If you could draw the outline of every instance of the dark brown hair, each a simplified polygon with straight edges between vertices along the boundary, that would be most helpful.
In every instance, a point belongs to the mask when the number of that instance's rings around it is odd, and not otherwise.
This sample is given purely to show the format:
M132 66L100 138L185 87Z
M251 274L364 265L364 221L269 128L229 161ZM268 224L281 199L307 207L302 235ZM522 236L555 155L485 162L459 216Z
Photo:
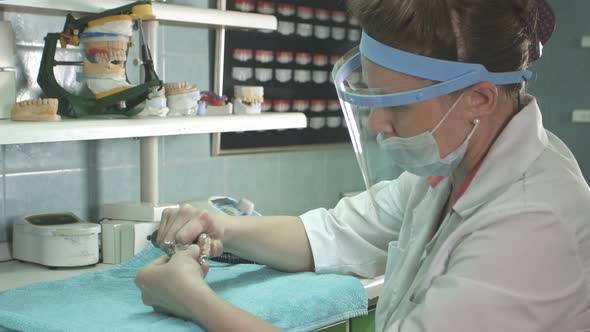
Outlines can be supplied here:
M523 70L529 66L529 42L527 32L528 0L347 0L351 15L358 19L364 29L369 35L383 43L406 51L440 59L482 64L491 72L501 72ZM504 87L505 92L518 93L522 87L521 83Z

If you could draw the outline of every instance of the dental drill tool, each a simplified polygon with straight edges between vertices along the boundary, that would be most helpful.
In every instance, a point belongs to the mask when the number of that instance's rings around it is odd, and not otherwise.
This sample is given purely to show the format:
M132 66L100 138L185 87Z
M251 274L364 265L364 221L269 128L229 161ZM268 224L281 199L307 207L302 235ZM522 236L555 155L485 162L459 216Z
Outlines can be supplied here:
M150 235L148 235L147 239L150 240L153 245L161 249L170 257L179 251L186 250L191 244L185 244L179 243L174 240L165 240L161 247L157 242L158 230L156 230ZM198 245L201 250L201 254L198 259L198 263L201 265L207 262L209 258L211 251L211 238L205 233L201 233L192 244Z

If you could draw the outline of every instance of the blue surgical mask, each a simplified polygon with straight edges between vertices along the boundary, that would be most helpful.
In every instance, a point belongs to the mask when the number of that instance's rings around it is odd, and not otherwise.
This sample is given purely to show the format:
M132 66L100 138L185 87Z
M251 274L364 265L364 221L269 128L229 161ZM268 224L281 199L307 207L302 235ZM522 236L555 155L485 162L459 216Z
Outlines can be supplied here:
M463 160L468 146L468 143L479 123L479 119L475 119L473 128L464 141L457 149L453 151L444 158L440 157L439 146L433 135L433 134L440 126L455 107L463 96L462 94L432 131L428 131L412 137L395 137L384 138L383 134L378 134L377 141L381 149L390 152L390 157L396 165L409 172L419 176L449 176Z

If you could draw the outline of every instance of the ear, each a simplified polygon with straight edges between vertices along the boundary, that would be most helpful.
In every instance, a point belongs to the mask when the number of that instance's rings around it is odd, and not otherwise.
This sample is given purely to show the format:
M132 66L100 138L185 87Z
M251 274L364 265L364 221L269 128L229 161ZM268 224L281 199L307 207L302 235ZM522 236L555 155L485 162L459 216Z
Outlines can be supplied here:
M496 107L498 100L498 88L494 83L490 82L482 82L475 85L470 88L470 92L468 96L468 102L471 110L470 112L474 119L477 118L484 118L492 114Z

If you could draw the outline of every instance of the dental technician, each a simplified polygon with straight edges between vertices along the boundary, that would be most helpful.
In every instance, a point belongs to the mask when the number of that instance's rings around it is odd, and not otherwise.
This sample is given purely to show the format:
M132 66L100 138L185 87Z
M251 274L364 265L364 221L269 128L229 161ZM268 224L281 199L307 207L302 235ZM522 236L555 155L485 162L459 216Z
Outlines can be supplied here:
M360 46L349 53L334 67L333 76L367 191L354 197L342 199L335 208L311 210L299 217L252 217L247 220L236 217L211 215L188 206L164 212L158 241L173 240L189 244L203 231L213 239L213 256L225 250L283 271L310 271L356 275L367 278L386 275L376 310L377 331L428 332L434 331L453 332L491 331L506 332L573 332L590 330L590 190L572 153L558 137L544 129L537 99L524 93L526 82L534 76L527 69L553 30L552 13L543 0L349 0L349 8L364 28ZM193 245L169 258L163 256L142 269L136 279L145 303L160 311L193 320L209 331L271 331L275 327L223 301L206 285L207 264L198 264L199 246ZM397 166L406 171L397 178L384 181L380 174Z

